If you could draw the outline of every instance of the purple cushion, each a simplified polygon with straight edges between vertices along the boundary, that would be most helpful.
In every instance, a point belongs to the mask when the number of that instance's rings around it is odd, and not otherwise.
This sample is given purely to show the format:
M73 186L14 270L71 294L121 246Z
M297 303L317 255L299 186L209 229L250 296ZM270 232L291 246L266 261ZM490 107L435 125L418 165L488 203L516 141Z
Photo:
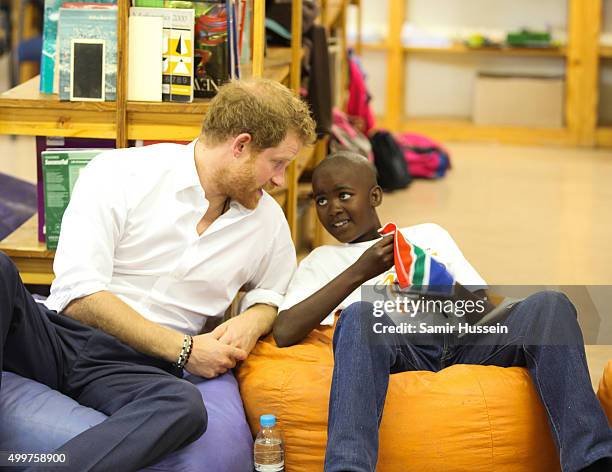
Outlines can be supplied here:
M93 409L79 405L76 401L39 383L8 372L3 372L0 396L0 450L7 451L40 452L51 452L75 436L105 419L105 415ZM202 394L208 415L208 425L206 433L192 444L167 456L159 463L144 469L148 471L186 471L211 470L229 472L245 472L253 470L252 457L253 440L245 416L237 382L231 372L215 379L207 380L192 376L185 377L197 386Z

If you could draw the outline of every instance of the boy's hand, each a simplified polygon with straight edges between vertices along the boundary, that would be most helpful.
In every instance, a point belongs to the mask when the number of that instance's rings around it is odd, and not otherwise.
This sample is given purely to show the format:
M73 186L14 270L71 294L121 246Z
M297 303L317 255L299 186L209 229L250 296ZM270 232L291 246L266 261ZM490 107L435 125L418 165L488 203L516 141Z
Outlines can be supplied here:
M351 267L360 279L362 284L391 268L394 264L394 238L392 234L386 236L365 251L360 257Z

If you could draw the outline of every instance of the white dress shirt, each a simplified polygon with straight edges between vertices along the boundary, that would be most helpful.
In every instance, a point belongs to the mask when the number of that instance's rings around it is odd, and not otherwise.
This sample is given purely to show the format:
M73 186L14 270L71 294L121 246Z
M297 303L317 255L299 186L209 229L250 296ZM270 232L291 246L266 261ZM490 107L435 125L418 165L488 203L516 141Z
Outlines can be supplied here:
M103 290L110 291L148 319L188 334L197 334L208 317L221 317L240 289L248 290L240 306L243 310L256 303L280 305L296 266L296 257L288 226L281 208L271 196L265 193L253 211L232 200L228 211L215 220L201 236L195 228L209 206L197 174L194 157L195 141L188 145L163 144L104 152L93 159L80 175L64 217L54 264L55 279L46 306L60 312L73 300Z

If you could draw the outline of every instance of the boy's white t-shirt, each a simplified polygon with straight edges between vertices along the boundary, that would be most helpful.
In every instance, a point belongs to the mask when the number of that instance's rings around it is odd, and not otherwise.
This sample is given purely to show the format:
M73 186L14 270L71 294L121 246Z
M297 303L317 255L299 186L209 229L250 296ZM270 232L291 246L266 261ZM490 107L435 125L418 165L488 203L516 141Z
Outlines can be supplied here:
M377 239L360 243L321 246L312 251L307 257L302 260L288 287L284 300L279 308L279 312L286 310L306 299L334 279L356 261L365 251L379 240ZM487 288L484 280L465 258L457 245L448 232L437 224L427 223L399 229L407 240L420 247L444 265L460 284L466 286L472 291ZM340 303L320 324L325 325L333 325L333 316L336 311L344 309L353 303L362 300L359 287ZM395 277L395 270L393 266L390 270L368 281L366 285L373 285L380 281L385 279L391 274Z

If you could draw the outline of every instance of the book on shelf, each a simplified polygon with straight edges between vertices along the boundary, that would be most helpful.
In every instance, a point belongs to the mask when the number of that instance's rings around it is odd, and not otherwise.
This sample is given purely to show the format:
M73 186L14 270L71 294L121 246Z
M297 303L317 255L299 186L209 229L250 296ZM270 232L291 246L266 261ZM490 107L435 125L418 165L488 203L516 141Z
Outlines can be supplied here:
M129 16L128 53L128 101L141 101L162 102L162 83L163 65L162 61L163 45L163 17Z
M215 95L219 86L230 80L230 64L229 60L227 0L192 1L166 0L165 5L170 8L193 8L195 13L195 21L194 40L195 44L194 59L194 96L201 98L209 98Z
M250 42L252 15L252 0L194 0L133 0L136 8L150 7L154 5L172 9L193 9L195 18L194 25L194 44L193 81L194 97L209 98L215 95L219 87L231 79L240 77L240 63L243 62L241 44L245 44L247 55L250 61ZM244 34L250 35L248 39L244 40Z
M38 240L45 243L45 216L44 195L43 174L42 155L43 151L52 150L61 150L90 149L114 149L116 144L115 140L106 139L84 138L58 137L52 137L36 136L36 143L37 167L37 185L38 207Z
M86 99L112 101L116 100L117 56L117 7L110 5L106 8L87 8L73 7L78 4L70 3L71 8L60 8L60 24L58 33L59 45L59 96L60 100L78 99L77 92L82 93L81 99ZM98 54L103 62L99 71L101 76L86 75L88 68L97 67L97 63L90 56ZM77 57L86 62L80 65L75 62L78 43L91 46ZM96 92L96 87L102 88L98 97L88 97L88 95ZM81 71L78 80L75 71Z
M103 149L73 150L60 149L62 150L48 150L42 152L42 163L46 225L46 239L47 249L53 250L57 248L60 232L62 219L71 197L74 186L82 169L96 156L105 150Z
M252 62L252 36L253 30L252 26L253 18L253 0L240 0L240 17L239 40L240 63L243 64Z
M59 10L63 4L64 0L45 0L44 4L43 23L43 42L41 55L40 76L40 92L49 94L54 92L54 80L55 70L58 63L57 46L58 38ZM86 4L114 4L117 0L87 0ZM70 3L79 3L78 0Z
M238 31L237 26L238 22L236 4L235 0L228 0L226 5L228 13L227 17L228 19L228 50L229 48L230 79L239 79L240 75L238 45Z
M193 98L194 54L194 10L183 8L163 8L131 7L129 16L159 17L163 18L162 84L162 101L191 102Z

